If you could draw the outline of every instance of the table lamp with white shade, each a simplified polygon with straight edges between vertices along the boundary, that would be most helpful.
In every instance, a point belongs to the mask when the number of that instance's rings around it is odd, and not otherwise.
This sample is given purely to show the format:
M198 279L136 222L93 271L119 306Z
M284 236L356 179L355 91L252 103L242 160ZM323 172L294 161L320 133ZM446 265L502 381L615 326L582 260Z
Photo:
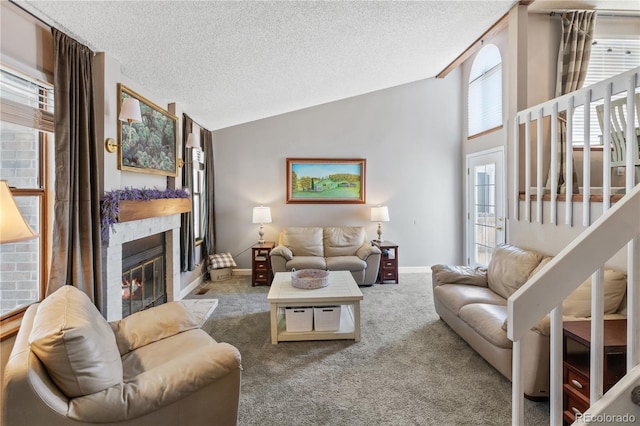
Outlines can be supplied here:
M253 212L252 223L257 224L255 223L260 223L259 234L259 238L258 243L261 244L265 243L264 237L263 224L266 223L271 223L272 219L271 220L271 215L270 208L263 206L253 207Z
M6 180L0 180L0 244L5 243L12 243L27 240L36 237L37 233L33 230L23 217L18 208L13 197L10 189Z
M377 229L378 239L375 241L382 242L382 229L381 222L389 222L389 214L387 206L377 206L371 208L371 213L370 220L373 222L378 222L378 227Z

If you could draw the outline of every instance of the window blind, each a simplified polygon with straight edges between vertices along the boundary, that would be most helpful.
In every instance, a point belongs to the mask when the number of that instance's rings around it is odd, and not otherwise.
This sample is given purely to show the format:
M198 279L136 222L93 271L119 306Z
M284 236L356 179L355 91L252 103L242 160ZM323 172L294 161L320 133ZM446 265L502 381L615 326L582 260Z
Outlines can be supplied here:
M640 39L599 39L593 44L589 63L583 87L586 87L624 72L640 65ZM573 145L584 145L584 106L576 108L573 118ZM598 120L595 108L596 104L604 103L600 101L591 105L590 112L590 145L600 144L599 137L602 133ZM626 96L626 92L612 96L612 100Z
M3 69L0 69L0 120L48 132L54 132L54 99L53 88L42 83L27 79Z
M474 80L469 84L468 103L468 118L469 127L468 131L469 135L473 135L489 129L497 127L502 124L502 79L501 64L498 64L482 75Z

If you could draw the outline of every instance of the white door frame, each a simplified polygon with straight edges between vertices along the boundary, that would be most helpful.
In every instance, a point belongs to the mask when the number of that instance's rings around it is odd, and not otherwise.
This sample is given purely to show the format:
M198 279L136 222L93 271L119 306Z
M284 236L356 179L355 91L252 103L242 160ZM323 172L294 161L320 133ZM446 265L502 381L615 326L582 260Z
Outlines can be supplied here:
M474 240L471 233L475 230L472 221L473 217L472 213L474 192L471 180L475 177L470 174L471 164L480 157L498 154L499 156L496 166L496 191L498 195L496 199L496 217L501 219L501 229L496 232L496 244L502 242L506 242L506 215L507 211L506 196L506 173L505 148L502 146L465 155L465 220L464 263L470 265L473 251ZM497 186L501 184L501 188Z

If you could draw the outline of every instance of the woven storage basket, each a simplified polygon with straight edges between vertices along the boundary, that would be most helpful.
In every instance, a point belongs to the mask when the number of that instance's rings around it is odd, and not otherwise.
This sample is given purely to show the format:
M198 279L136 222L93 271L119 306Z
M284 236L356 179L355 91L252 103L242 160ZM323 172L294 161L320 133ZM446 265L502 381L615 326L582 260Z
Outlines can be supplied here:
M297 288L306 289L315 289L325 287L329 285L329 271L310 269L303 269L297 271L293 270L291 275L292 279L292 286Z

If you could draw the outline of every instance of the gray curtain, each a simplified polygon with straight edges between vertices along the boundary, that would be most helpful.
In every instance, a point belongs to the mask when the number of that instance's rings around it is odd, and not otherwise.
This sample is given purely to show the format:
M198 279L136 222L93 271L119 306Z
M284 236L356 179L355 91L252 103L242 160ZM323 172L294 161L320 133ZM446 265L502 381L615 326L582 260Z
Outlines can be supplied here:
M201 139L205 158L205 171L206 203L204 218L205 221L204 244L205 255L211 255L215 254L215 190L213 141L212 132L208 130L203 130Z
M180 240L181 252L181 272L193 271L195 268L195 245L194 222L193 215L190 211L181 215L181 236ZM193 192L193 179L192 164L193 162L191 150L186 148L188 135L192 132L193 126L193 121L185 113L183 116L183 134L182 153L185 165L182 170L182 187L186 189L191 193Z
M596 16L596 11L573 11L562 13L561 17L562 33L557 64L556 97L569 93L582 88L586 75L590 57ZM547 184L548 189L555 187L558 194L566 192L565 161L565 155L567 144L566 113L562 112L559 116L558 131L558 182L550 183L550 175ZM573 186L573 193L578 194L577 176L574 166Z
M54 223L52 249L52 262L47 291L47 295L65 285L72 285L84 291L99 308L103 308L101 285L100 199L98 173L98 145L96 141L92 73L92 62L94 54L91 50L54 28L52 32L54 43L55 125L55 186Z

